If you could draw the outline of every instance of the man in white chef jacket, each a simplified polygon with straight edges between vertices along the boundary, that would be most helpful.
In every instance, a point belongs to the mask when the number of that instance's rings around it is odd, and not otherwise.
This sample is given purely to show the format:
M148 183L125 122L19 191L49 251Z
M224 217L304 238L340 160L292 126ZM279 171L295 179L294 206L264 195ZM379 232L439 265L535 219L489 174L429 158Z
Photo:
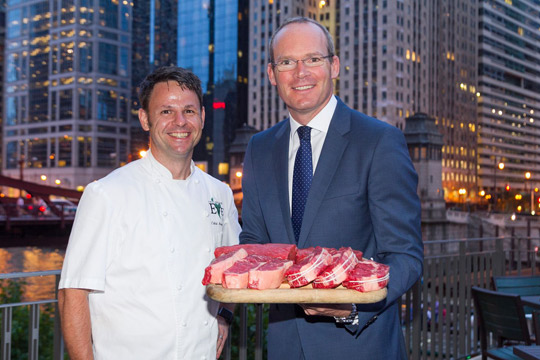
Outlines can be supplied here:
M72 359L212 359L219 356L227 336L232 306L217 303L205 296L205 288L201 283L205 268L213 258L215 247L237 244L240 230L237 213L230 188L198 169L192 161L193 150L201 137L205 117L200 80L188 70L171 66L157 69L141 83L139 119L144 130L150 132L150 150L145 157L116 170L104 178L88 185L80 201L65 257L60 283L59 300L62 328L67 349Z

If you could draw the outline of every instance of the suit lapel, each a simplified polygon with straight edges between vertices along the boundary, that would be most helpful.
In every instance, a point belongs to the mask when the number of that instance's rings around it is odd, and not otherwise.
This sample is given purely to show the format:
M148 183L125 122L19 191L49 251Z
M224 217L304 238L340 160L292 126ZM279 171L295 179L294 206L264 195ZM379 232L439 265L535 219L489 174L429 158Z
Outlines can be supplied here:
M348 144L348 139L344 136L350 131L350 111L338 98L338 104L331 121L314 175L306 204L299 241L298 247L302 248L306 247L307 238L325 195L338 167L342 156Z
M290 123L287 118L281 128L276 134L276 140L274 144L273 150L274 173L276 177L277 191L279 198L278 199L284 224L288 237L287 239L283 239L283 242L295 243L294 235L290 213L288 177L288 155L290 131Z

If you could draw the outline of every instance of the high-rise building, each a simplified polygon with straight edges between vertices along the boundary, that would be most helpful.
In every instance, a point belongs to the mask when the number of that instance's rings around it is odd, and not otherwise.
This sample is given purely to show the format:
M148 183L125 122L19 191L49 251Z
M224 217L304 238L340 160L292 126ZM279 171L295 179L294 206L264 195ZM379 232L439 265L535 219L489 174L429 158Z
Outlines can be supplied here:
M146 141L142 133L135 134L138 128L135 110L139 108L136 96L136 88L145 75L158 66L172 64L192 70L202 81L206 119L202 138L194 153L194 159L209 173L223 180L229 180L229 148L234 136L234 131L246 123L247 85L247 49L249 28L248 21L247 0L219 0L164 2L145 0L137 3L134 8L133 85L134 89L133 100L133 143L138 142L131 150L135 158L140 146Z
M350 107L391 124L403 130L406 118L422 111L434 118L444 136L443 169L443 186L446 198L451 198L462 187L475 193L476 185L475 113L476 105L476 6L466 1L382 0L343 0L337 1L303 0L280 0L270 1L250 0L251 37L250 42L248 124L260 130L270 127L286 117L288 112L273 86L268 82L266 71L269 60L269 41L273 32L286 18L304 16L317 20L326 27L333 36L337 54L340 59L340 77L335 83L335 93Z
M100 0L60 1L59 0L8 1L6 12L6 27L4 95L4 118L3 169L5 175L17 177L21 174L25 180L74 188L82 186L105 175L113 169L127 162L129 136L131 33L131 16L133 4L127 1Z
M426 78L428 83L423 85L423 93L429 103L426 111L435 118L444 140L442 151L442 181L446 200L455 203L470 201L477 202L477 121L476 117L478 84L477 76L478 10L476 1L439 0L428 3L428 18L422 18L417 21L427 21L428 27L422 26L420 31L428 33L428 43L418 44L425 49L422 51L428 55L426 68L420 76Z
M499 199L504 192L505 186L527 192L540 185L540 97L540 0L508 0L504 1L482 0L479 4L479 85L478 90L480 94L478 110L479 130L478 161L479 187ZM500 171L498 163L504 164L504 168ZM526 172L530 172L530 180L525 177Z

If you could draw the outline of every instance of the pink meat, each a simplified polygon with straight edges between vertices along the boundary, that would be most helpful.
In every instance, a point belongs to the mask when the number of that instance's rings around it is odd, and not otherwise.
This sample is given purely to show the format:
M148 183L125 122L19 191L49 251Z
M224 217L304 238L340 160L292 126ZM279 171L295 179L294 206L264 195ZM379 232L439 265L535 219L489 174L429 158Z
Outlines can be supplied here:
M376 291L387 286L389 279L389 266L369 260L361 260L349 274L348 278L342 283L344 287L362 292Z
M297 248L295 263L299 263L303 260L315 250L315 247L308 247L310 248L298 249ZM363 252L359 250L356 250L352 249L355 254L358 260L361 260L363 256ZM331 255L336 255L334 254L338 251L336 249L332 248L324 248L328 250ZM342 250L346 248L341 248L338 250Z
M249 255L255 255L268 256L273 258L293 260L295 259L297 250L296 245L290 244L270 243L265 244L247 244L228 246L219 247L215 249L214 254L216 258L222 255L241 248L246 250Z
M249 270L248 288L261 290L268 289L274 289L279 288L283 281L285 272L293 265L293 260L273 259L267 262Z
M246 256L247 257L237 261L229 268L223 272L221 285L225 288L236 289L242 289L247 288L248 284L248 275L250 270L255 268L273 259L265 256L253 255Z
M358 262L358 260L352 248L348 247L349 248L342 248L336 252L336 254L332 256L333 262L321 274L317 276L313 283L313 288L334 288L340 285L347 278L350 271L355 267Z
M291 288L300 287L306 285L315 279L332 261L332 257L326 248L316 247L312 253L306 257L300 262L292 266L285 274Z
M248 256L248 253L243 249L239 249L237 250L220 256L214 259L206 269L202 282L203 285L214 284L220 284L222 279L223 272L229 268L237 261Z

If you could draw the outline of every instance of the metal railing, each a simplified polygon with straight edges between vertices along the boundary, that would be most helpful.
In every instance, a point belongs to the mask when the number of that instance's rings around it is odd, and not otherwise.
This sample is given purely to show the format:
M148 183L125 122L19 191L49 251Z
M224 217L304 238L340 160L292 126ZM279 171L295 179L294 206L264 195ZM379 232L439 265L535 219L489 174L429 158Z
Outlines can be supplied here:
M425 251L424 276L400 299L402 326L410 359L465 359L480 353L478 326L475 320L471 286L490 288L492 277L506 274L519 275L537 275L539 271L540 259L537 252L540 245L540 238L522 237L507 237L433 241L424 242ZM222 359L248 359L262 360L265 356L265 336L267 317L267 307L260 304L248 305L237 305L236 315ZM55 298L41 301L0 304L2 319L2 329L0 333L2 348L0 354L2 360L10 359L12 314L15 307L29 307L29 328L28 352L30 360L37 359L39 347L39 322L40 306L47 304L54 304L54 360L64 359L64 350L58 318L57 292ZM57 289L60 271L0 274L0 279L17 279L41 276L55 276Z

